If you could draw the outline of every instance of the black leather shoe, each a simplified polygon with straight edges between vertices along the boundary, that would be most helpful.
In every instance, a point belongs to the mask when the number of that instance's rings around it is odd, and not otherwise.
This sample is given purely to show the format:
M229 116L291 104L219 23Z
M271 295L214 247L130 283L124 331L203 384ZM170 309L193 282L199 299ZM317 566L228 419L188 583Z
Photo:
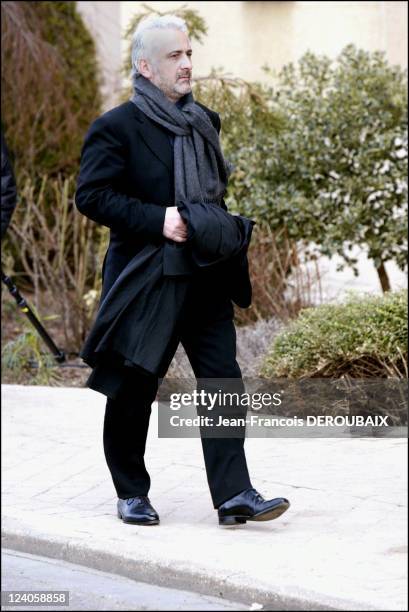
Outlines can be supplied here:
M223 503L218 509L219 524L228 526L246 523L246 521L265 521L274 519L278 517L286 511L290 505L289 501L285 498L277 498L270 500L265 500L256 489L252 488L243 491L237 495Z
M154 525L159 524L159 517L157 513L150 503L148 496L138 496L133 498L123 499L118 499L117 506L117 516L125 523L144 525Z

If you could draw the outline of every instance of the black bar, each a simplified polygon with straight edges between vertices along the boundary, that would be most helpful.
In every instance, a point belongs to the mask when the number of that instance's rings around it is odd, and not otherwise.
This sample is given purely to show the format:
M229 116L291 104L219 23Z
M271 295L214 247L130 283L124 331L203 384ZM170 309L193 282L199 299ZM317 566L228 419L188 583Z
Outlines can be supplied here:
M64 352L57 347L52 339L35 315L24 298L21 295L11 279L2 272L1 271L2 280L8 288L10 293L14 298L21 311L26 315L37 331L49 349L53 354L56 360L60 363L65 362L66 358Z

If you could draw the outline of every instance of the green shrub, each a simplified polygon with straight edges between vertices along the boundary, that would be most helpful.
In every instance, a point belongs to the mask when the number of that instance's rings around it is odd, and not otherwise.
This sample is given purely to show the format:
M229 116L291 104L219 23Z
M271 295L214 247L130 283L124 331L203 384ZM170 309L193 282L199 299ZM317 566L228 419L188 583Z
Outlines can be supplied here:
M279 111L284 118L284 128L275 133L268 129L257 131L250 142L243 138L231 151L231 160L236 167L231 193L236 199L239 211L269 224L273 231L284 226L288 227L289 237L307 243L312 254L328 256L339 255L341 267L349 266L357 273L357 259L352 256L352 249L358 245L373 262L384 292L391 288L385 265L386 261L394 261L402 270L406 269L407 249L406 229L407 211L407 71L389 64L384 53L363 51L349 44L334 60L307 52L296 64L288 63L280 72L270 102L271 108Z
M346 374L354 378L379 377L407 377L407 290L403 290L396 292L388 292L381 296L367 296L350 295L343 304L327 304L302 310L298 318L282 333L278 336L266 358L262 370L262 375L269 378L274 377L304 378L313 377L329 377L338 378Z
M41 177L42 173L54 176L60 172L63 176L78 172L81 147L85 133L91 123L101 112L100 76L94 41L77 10L77 2L61 1L18 2L6 1L1 3L1 28L2 34L1 57L1 92L2 122L8 147L13 156L18 188L22 176Z
M10 377L13 384L45 385L50 386L58 386L62 379L61 372L56 367L56 362L54 357L50 352L45 350L43 342L38 333L27 320L23 320L23 329L21 333L13 339L8 341L2 348L1 355L2 372L6 379ZM46 324L45 320L41 320L37 312L32 308L40 322Z

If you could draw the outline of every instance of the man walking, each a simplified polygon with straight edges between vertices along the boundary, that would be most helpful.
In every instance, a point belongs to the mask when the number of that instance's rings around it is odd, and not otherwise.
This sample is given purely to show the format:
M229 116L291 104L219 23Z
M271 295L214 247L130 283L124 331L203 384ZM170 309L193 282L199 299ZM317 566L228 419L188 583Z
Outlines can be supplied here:
M223 199L226 189L228 173L219 144L220 119L217 114L194 100L191 92L192 52L185 22L174 15L146 19L139 24L133 37L132 56L134 94L131 100L107 112L95 121L87 134L83 147L76 199L78 209L91 219L110 228L110 243L103 265L102 301L129 261L147 245L184 243L187 239L187 229L176 204L183 199L190 203L211 202L225 208ZM108 394L104 424L104 452L118 497L118 517L127 523L151 525L159 523L159 518L148 497L150 478L143 460L152 404L158 389L158 379L165 375L179 343L183 345L197 379L242 379L236 359L236 342L232 301L243 307L250 305L251 289L246 258L206 268L190 277L183 312L165 352L156 376L137 368L127 367L112 358L95 368L87 384ZM219 523L225 525L244 523L248 520L269 520L278 517L290 506L285 498L266 500L251 486L244 450L244 438L201 438L205 465L214 508L218 510Z

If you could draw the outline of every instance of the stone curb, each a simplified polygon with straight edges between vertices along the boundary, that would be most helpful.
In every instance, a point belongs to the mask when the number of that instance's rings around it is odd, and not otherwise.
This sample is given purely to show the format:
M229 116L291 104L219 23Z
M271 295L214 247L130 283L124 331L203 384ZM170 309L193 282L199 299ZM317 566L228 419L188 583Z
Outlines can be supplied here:
M177 564L168 565L162 561L116 554L97 547L93 548L76 543L69 542L54 536L50 538L33 534L28 534L7 528L7 518L3 517L4 526L2 530L2 544L4 548L62 560L97 570L115 574L138 581L159 586L196 592L208 596L215 596L251 606L252 603L262 604L265 610L312 610L375 610L379 609L365 603L346 599L332 598L300 589L296 594L285 592L289 589L273 590L267 587L264 589L245 584L239 573L232 574L224 578L209 574L194 567L178 567Z

